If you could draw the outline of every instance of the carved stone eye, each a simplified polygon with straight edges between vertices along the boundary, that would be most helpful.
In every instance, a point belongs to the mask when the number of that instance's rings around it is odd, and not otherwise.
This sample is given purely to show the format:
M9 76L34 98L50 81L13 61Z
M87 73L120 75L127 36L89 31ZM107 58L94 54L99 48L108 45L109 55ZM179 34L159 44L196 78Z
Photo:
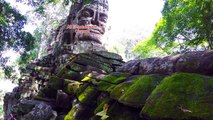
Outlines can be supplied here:
M88 12L90 11L83 11L81 15L83 17L91 17L90 13Z
M100 15L100 16L99 20L106 23L107 21L107 16L103 15Z

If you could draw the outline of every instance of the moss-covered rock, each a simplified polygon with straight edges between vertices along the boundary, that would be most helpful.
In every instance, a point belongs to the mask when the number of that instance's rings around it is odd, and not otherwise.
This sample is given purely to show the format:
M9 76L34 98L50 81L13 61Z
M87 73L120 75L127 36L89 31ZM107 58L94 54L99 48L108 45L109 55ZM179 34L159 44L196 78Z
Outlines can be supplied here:
M89 86L83 91L83 92L79 94L78 99L81 103L87 104L90 105L95 104L96 100L97 97L99 93L95 87Z
M52 76L51 75L49 82L48 81L48 86L52 88L57 89L57 90L62 88L64 84L64 79L58 78L60 77Z
M74 100L73 103L72 107L68 114L65 116L64 120L89 120L89 117L90 119L93 115L93 113L94 107L91 106L89 107L82 104L76 100Z
M146 101L145 105L140 113L141 117L145 116L149 116L153 119L157 119L157 120L161 119L190 120L194 119L211 120L213 119L213 85L213 77L210 77L197 74L182 73L178 73L164 79L156 88L151 94Z
M103 110L104 106L104 105L108 104L113 100L109 98L104 98L106 99L103 99L99 105L97 107L94 112L94 114L96 114L101 111Z
M147 98L155 87L159 84L164 77L165 76L159 75L144 75L134 78L128 82L122 83L115 87L111 93L111 97L117 100L121 103L134 107L141 107L144 105Z
M131 74L128 73L114 72L110 74L101 79L101 81L102 81L114 84L118 84L122 82L128 78Z
M128 107L118 103L119 102L116 102L108 107L110 108L108 109L107 114L110 117L106 120L142 120L139 116L139 110L134 108Z
M60 68L58 69L60 70L58 70L56 75L59 77L66 79L77 80L79 80L79 74L80 76L79 72L77 72L73 70L72 70L68 67L67 66L69 65L65 65Z
M98 90L110 93L114 88L116 85L126 80L127 80L127 78L131 75L127 73L115 72L113 73L112 73L104 77L100 80L101 81L97 83L97 86Z
M70 70L66 72L60 77L67 79L76 80L78 80L79 76L79 73L71 70Z
M77 72L81 72L86 70L86 66L81 65L73 62L72 62L66 67L72 70Z
M75 94L77 95L75 96L80 96L80 95L84 90L85 92L85 90L89 85L89 83L83 83L85 84L80 84L78 89L77 89Z
M126 92L130 87L130 86L134 84L135 83L131 81L127 81L123 83L118 85L114 88L110 94L110 97L116 100L120 100L119 99L123 94L124 96L124 92Z
M65 92L69 94L76 94L77 90L81 87L80 86L82 83L75 81L68 83L64 89Z
M115 53L112 53L104 51L100 51L92 53L102 57L109 59L112 59L122 61L123 60L121 56Z
M83 75L81 75L82 77L81 81L83 82L87 82L91 83L95 85L97 84L97 81L93 73L88 71L85 72L81 74ZM97 72L96 74L98 74Z
M55 98L57 93L57 90L62 89L63 89L64 85L64 79L59 78L55 76L51 76L49 82L48 80L48 84L39 92L39 96L53 98Z
M97 88L98 90L104 92L108 92L109 93L113 90L116 85L114 84L112 84L107 82L101 81L96 84L98 85Z
M108 73L113 72L112 64L108 62L110 61L102 57L97 56L92 54L87 54L83 53L81 54L80 54L74 62L78 64L84 65L85 66L90 65L90 66L98 68Z
M109 99L104 99L102 103L97 107L95 111L95 115L91 118L89 119L92 120L143 120L139 117L140 109L138 109L126 106L115 101L113 101Z

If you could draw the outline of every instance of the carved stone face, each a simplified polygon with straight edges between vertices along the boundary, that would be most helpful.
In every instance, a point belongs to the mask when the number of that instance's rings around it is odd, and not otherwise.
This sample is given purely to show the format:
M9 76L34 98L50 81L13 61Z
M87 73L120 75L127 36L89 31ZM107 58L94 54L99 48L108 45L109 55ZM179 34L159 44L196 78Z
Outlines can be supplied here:
M76 39L82 41L94 41L98 43L101 43L101 38L102 36L105 32L106 23L108 18L108 8L105 6L103 6L107 4L103 3L103 2L103 0L100 0L95 3L91 4L88 4L84 6L83 7L78 13L76 18L77 24L77 25L81 27L81 26L85 26L84 28L79 31L76 31ZM102 1L102 4L101 2L99 1ZM82 32L81 30L83 30Z

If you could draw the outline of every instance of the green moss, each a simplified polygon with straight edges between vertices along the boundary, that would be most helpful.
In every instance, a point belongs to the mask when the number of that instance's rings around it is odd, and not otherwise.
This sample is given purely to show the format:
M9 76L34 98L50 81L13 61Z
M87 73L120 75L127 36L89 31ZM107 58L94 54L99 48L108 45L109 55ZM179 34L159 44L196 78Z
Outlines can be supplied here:
M87 77L85 77L80 81L84 81L83 82L91 80L91 77L85 76Z
M63 89L64 85L64 79L59 78L55 76L51 76L49 80L47 85L45 87L40 90L38 96L44 97L55 98L57 93L57 90L62 89Z
M114 99L119 100L119 99L123 94L124 96L124 92L128 90L130 87L130 86L134 84L134 82L132 81L127 81L129 82L125 82L120 84L116 86L110 94L110 97Z
M126 73L115 72L113 73L112 73L108 75L101 79L101 81L103 81L114 84L118 84L126 80L128 76L129 78L130 74Z
M110 93L114 88L116 85L126 80L128 76L129 78L130 74L126 73L123 73L115 72L113 73L112 73L108 75L101 79L101 81L97 83L98 89L98 90Z
M93 75L92 77L89 73L88 75L84 76L81 80L82 83L90 83L94 85L97 85L98 83L98 82L94 77L93 79Z
M134 84L133 84L125 91L124 92L122 96L120 96L119 101L120 102L133 107L142 107L145 103L146 100L151 93L154 88L161 82L164 77L165 76L157 75L144 75L139 77L138 77L133 80Z
M74 115L74 114L76 110L74 106L70 111L65 117L64 120L75 120Z
M59 69L56 73L57 73L57 76L61 76L69 71L66 67L68 65L64 65L60 68Z
M72 108L69 112L65 117L64 120L90 120L88 119L92 117L93 115L94 117L93 110L94 112L94 107L92 106L89 107L80 103L76 102L75 104L74 102Z
M97 87L99 91L106 92L110 93L112 90L116 85L106 82L102 81L101 81L97 83L98 87Z
M70 69L78 72L85 71L86 69L86 67L85 66L72 62L74 63L69 64Z
M77 61L74 62L85 65L90 65L90 66L98 68L107 72L108 73L112 72L113 70L111 66L108 62L109 62L108 60L101 57L96 56L91 54L80 54L79 58L75 60Z
M98 91L93 87L89 86L78 96L78 100L82 103L90 104L95 103L95 98L97 97L98 93Z
M81 87L80 86L82 83L75 81L76 82L69 83L67 84L64 90L66 93L71 94L76 94L77 90Z
M72 79L76 80L77 77L78 79L79 73L76 72L71 70L69 70L65 72L60 76L63 78L68 79Z
M212 93L213 87L213 77L210 77L196 74L182 73L178 73L164 79L161 83L151 94L148 98L141 112L141 116L145 115L144 114L149 116L154 119L163 118L180 120L185 119L189 120L193 118L201 118L207 120L212 120L213 110L213 91Z
M80 94L90 85L87 83L83 83L85 84L80 84L78 89L76 91L76 96L80 96Z
M110 98L106 98L102 100L102 101L95 110L94 113L95 114L103 110L103 108L105 104L110 104L108 103L112 100Z
M71 83L76 83L74 82L81 84L80 82L73 80L68 79L64 79L64 84L67 85Z
M48 86L54 89L61 89L62 88L64 84L64 80L55 76L51 76L49 82L48 81Z
M139 112L141 112L137 109L136 109L129 107L123 105L118 103L118 102L113 103L115 104L109 105L109 108L107 114L110 117L106 120L142 120L139 116Z

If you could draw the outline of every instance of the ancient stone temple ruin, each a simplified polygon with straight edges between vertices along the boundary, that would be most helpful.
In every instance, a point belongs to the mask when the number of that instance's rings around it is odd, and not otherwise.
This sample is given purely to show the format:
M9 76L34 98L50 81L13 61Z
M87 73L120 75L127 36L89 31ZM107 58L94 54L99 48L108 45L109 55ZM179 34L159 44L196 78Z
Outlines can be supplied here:
M213 120L213 51L191 52L160 58L153 58L138 60L132 60L126 63L122 61L122 57L118 54L107 52L101 43L101 38L105 31L105 26L108 15L108 4L107 0L93 0L88 3L78 1L72 5L67 21L59 27L56 36L52 41L48 49L48 54L40 59L31 62L26 68L22 70L22 76L19 80L19 86L14 88L13 92L6 94L4 98L4 119L7 120Z
M105 32L106 24L108 17L108 1L106 0L92 0L90 4L86 4L85 6L83 1L81 1L77 2L71 6L70 12L68 17L66 23L62 25L58 28L58 31L50 46L49 47L50 53L54 52L59 52L59 50L62 54L69 53L84 53L90 51L103 51L106 49L101 45L102 43L101 38L102 36ZM58 49L55 48L60 48Z

